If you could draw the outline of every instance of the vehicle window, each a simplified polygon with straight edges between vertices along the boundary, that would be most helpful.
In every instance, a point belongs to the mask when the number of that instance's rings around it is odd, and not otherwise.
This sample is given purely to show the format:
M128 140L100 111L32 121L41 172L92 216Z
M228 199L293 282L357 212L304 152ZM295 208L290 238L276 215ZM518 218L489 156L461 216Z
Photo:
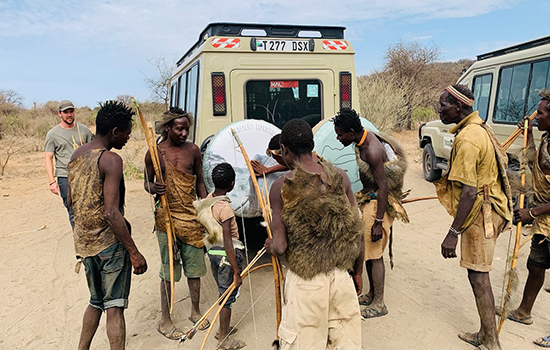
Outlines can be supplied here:
M263 80L261 81L247 81L246 86L246 118L264 120L273 124L280 128L289 120L298 118L306 120L312 127L322 120L321 103L322 86L319 80Z
M191 112L194 116L196 113L196 99L197 95L198 69L198 65L195 65L188 73L187 97L186 107L186 111Z
M183 74L179 78L178 82L179 88L178 99L178 103L177 107L178 107L183 110L186 110L186 106L185 101L186 103L187 82L187 72Z
M549 85L549 77L550 61L541 61L533 64L532 72L532 76L527 107L526 115L531 115L537 108L540 98L537 91L547 88Z
M197 105L198 73L198 65L194 65L188 73L187 98L186 107L186 111L192 113L194 121L193 125L190 130L190 134L189 139L194 141L194 136L197 117L196 113L197 109Z
M176 83L171 86L170 97L170 107L175 107L177 103L176 103L177 83Z
M526 104L528 95L527 91L528 87L530 68L531 64L527 63L502 69L501 71L497 93L494 120L495 122L516 123L525 115Z
M484 120L486 120L489 106L489 102L492 83L493 74L485 74L474 77L473 86L474 102L473 109L478 111L480 117Z

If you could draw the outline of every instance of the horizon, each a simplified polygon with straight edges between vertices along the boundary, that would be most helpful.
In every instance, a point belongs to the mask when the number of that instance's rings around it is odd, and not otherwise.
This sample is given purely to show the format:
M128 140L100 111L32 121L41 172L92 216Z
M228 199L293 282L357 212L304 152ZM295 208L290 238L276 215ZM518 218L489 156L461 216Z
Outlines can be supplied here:
M543 25L536 27L532 23L544 23L550 6L550 0L537 1L521 0L479 0L473 8L455 0L443 3L436 0L423 0L412 2L401 0L386 1L375 0L365 3L357 0L338 2L304 0L299 3L287 0L276 3L258 3L248 0L236 6L221 5L211 0L190 4L180 0L145 1L115 0L98 2L71 0L48 0L40 3L30 0L0 0L0 65L0 90L13 90L24 98L24 106L68 99L78 107L96 107L99 102L125 95L135 96L140 101L151 100L151 94L145 83L145 77L153 78L159 76L150 62L163 57L168 64L175 64L196 41L201 31L211 22L232 22L317 25L346 26L345 37L354 46L356 75L366 75L383 68L385 51L396 43L416 41L424 45L436 45L441 51L438 62L453 62L462 59L475 59L478 55L549 35L550 31ZM528 18L527 25L513 24L516 18ZM57 18L57 13L70 13L72 17ZM217 7L223 7L223 11L210 11Z

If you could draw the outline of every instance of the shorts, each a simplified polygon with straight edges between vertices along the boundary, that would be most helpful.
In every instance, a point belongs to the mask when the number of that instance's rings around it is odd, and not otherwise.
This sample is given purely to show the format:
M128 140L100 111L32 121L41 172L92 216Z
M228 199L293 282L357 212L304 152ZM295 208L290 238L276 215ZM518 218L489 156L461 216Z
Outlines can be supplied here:
M503 229L507 221L499 215L492 209L492 218L494 234L492 238L486 238L484 225L483 214L481 211L472 224L461 233L461 238L460 242L461 248L461 255L460 266L478 272L490 272L497 238Z
M226 255L224 248L225 247L215 246L208 251L208 255L210 260L212 272L218 286L219 296L221 296L230 286L233 282L233 269ZM235 249L235 252L238 268L242 273L244 262L244 253L242 249ZM239 295L239 288L234 290L224 306L226 308L231 308L231 306Z
M199 248L184 243L177 237L174 243L177 244L180 253L181 259L174 258L174 282L180 281L182 267L186 278L197 278L204 277L206 274L205 251L203 247ZM161 231L157 231L157 236L160 250L161 260L161 268L159 272L159 277L163 280L170 281L170 269L167 234Z
M547 237L541 234L535 234L532 239L531 244L530 252L527 263L533 266L544 269L550 269L550 242L546 239Z
M93 307L103 311L109 308L116 307L127 309L128 305L128 298L130 290L132 267L129 254L125 247L120 242L116 242L96 255L91 257L84 258L83 262L90 295L90 300L89 304Z
M308 280L303 279L289 269L285 278L282 311L282 319L279 327L280 345L281 350L337 349L356 350L362 349L361 342L362 328L360 310L353 281L348 272L343 270L335 270L328 273L321 273Z
M373 243L372 240L371 229L375 222L377 207L377 200L370 200L370 202L365 203L362 208L362 216L364 223L365 253L364 260L375 260L381 258L385 249L388 245L391 228L394 219L385 212L382 225L383 229L383 237L379 240Z

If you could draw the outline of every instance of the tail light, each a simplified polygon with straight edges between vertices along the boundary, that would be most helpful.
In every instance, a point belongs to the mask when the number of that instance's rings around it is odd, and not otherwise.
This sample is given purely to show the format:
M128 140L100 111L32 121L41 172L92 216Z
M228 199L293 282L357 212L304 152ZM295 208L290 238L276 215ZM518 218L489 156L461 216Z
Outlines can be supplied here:
M340 108L352 108L352 103L351 99L352 91L352 77L351 73L347 72L340 72Z
M211 74L212 80L213 107L213 113L215 116L226 115L227 112L226 107L225 81L225 76L223 72L214 72Z

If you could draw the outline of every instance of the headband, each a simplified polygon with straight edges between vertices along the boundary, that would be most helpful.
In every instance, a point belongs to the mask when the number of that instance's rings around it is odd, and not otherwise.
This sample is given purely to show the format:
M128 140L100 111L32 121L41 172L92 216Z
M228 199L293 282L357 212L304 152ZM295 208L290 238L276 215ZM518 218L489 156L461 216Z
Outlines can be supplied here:
M451 85L445 88L445 92L446 91L453 96L459 101L464 104L469 106L473 106L474 100L469 98L460 92L455 88Z

